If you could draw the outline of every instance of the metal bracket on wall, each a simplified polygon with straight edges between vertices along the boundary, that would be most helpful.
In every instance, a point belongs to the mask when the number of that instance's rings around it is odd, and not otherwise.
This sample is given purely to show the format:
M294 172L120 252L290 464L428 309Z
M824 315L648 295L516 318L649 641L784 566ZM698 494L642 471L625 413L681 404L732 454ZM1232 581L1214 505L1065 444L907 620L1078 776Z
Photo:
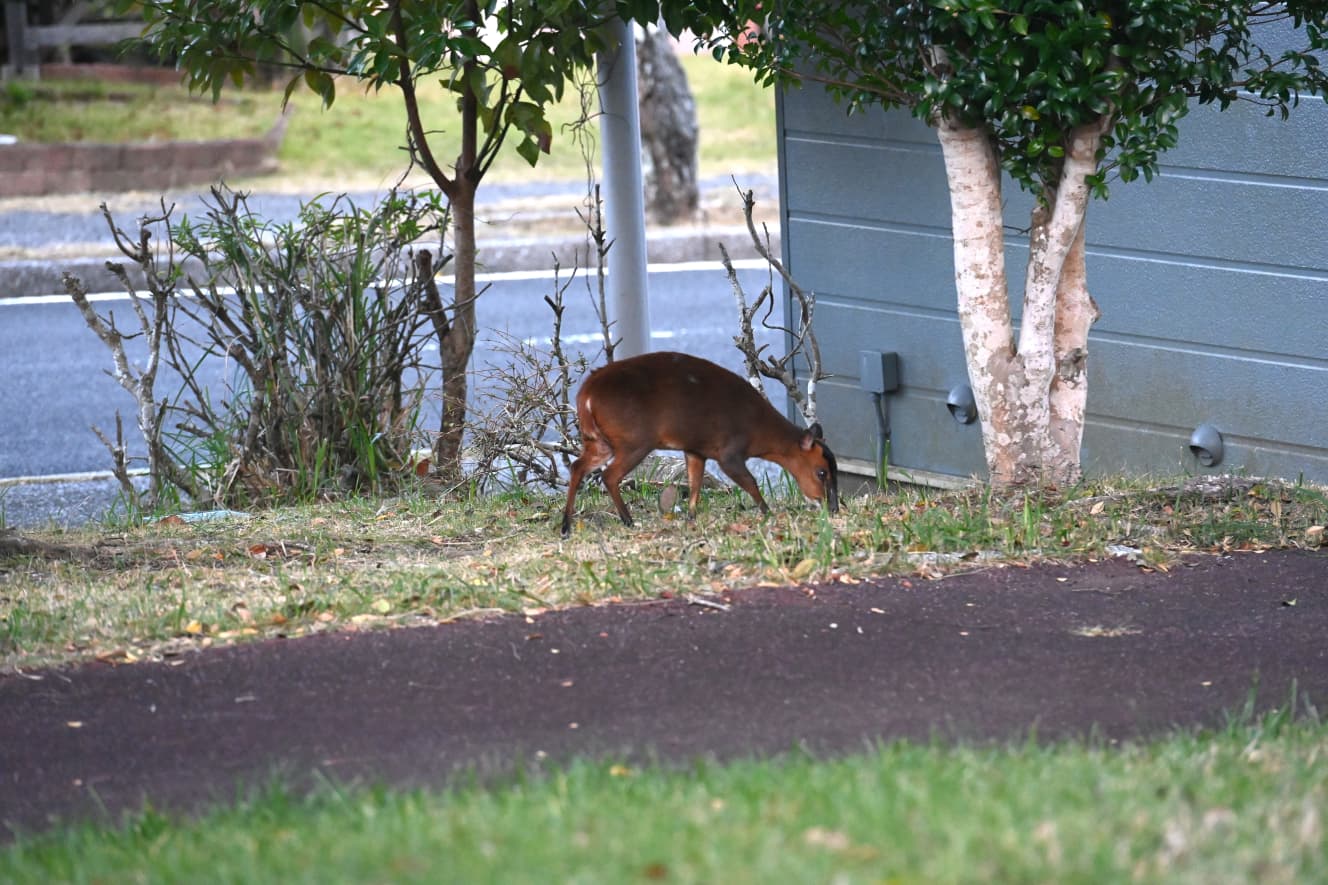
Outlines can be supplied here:
M951 415L958 424L965 425L972 424L977 418L977 410L976 403L972 389L968 384L960 384L951 389L947 396L946 405Z
M1212 467L1221 463L1224 455L1224 441L1222 435L1212 423L1205 423L1198 426L1190 436L1188 447L1190 452L1195 456L1201 466L1206 467Z

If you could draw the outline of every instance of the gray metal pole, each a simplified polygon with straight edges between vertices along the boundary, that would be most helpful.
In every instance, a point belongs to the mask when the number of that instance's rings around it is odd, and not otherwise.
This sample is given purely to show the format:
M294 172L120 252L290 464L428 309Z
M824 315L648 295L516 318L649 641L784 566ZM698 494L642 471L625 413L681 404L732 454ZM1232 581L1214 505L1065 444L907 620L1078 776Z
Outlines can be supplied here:
M650 327L647 286L645 220L638 109L635 44L631 25L619 18L605 25L606 35L618 48L600 52L597 58L597 76L600 105L606 235L612 244L608 254L608 309L615 337L620 339L617 356L632 356L650 351Z

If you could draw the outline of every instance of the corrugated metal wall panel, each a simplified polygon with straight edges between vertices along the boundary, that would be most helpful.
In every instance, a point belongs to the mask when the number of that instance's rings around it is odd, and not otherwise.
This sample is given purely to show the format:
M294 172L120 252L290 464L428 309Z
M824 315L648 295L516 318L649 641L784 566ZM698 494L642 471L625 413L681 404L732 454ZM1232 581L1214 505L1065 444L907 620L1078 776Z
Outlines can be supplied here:
M1316 99L1303 102L1288 121L1268 118L1255 107L1198 108L1182 122L1182 139L1154 183L1114 183L1111 200L1091 204L1088 217L1089 283L1104 313L1091 336L1089 414L1083 457L1088 471L1202 471L1185 446L1193 426L1208 420L1224 432L1228 455L1218 469L1328 481L1328 152L1328 106ZM786 261L801 283L818 294L817 325L826 367L836 378L821 387L820 414L837 449L846 457L871 462L875 452L875 417L856 380L860 349L897 351L901 359L901 391L891 398L894 466L963 476L983 472L978 428L956 424L943 406L947 390L967 381L955 308L948 195L940 153L931 130L905 114L875 112L850 116L812 87L782 94L779 101L783 238ZM1007 257L1012 291L1019 292L1028 246L1014 230L1027 223L1031 198L1007 182Z

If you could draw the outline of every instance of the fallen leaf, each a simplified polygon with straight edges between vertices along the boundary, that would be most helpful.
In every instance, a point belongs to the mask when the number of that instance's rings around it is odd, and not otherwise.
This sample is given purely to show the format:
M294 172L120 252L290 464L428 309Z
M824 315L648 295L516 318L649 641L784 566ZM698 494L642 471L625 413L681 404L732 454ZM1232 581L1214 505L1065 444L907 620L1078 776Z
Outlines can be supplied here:
M165 525L180 526L188 524L178 515L171 515L158 520L159 524Z
M376 612L380 614L386 614L391 611L392 605L390 601L380 597L373 602L371 608Z
M609 774L614 777L629 777L634 775L633 770L626 766L619 764L615 764L610 767Z
M1090 509L1090 515L1099 515L1103 513L1105 509L1105 502L1099 501L1094 503Z
M195 636L200 635L204 632L204 628L200 621L194 620L186 624L182 631L187 635Z
M66 724L68 728L78 729L83 727L84 723L80 721L67 721Z
M805 558L798 563L793 569L790 576L795 580L800 581L806 579L815 569L817 565L816 560L809 558Z

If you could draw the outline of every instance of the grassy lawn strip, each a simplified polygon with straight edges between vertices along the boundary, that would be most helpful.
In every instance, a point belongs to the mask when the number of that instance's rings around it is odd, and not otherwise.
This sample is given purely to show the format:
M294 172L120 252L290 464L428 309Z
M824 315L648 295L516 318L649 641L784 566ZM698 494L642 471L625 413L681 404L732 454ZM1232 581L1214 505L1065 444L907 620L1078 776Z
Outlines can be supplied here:
M279 157L284 171L304 177L342 182L349 171L359 181L388 183L405 169L406 112L396 90L367 93L343 79L333 108L324 111L315 96L302 92L293 100L297 113L292 117ZM701 54L681 57L696 103L700 141L698 159L702 177L757 171L772 174L776 160L774 91L755 84L749 73ZM561 102L549 112L554 135L551 150L533 169L508 146L486 176L485 183L536 180L580 180L585 178L585 165L571 128L582 116L579 91L569 88ZM461 143L454 96L436 84L424 84L419 92L423 117L431 130L438 130L432 148L438 158L456 157ZM599 121L592 116L588 131L598 171ZM590 94L591 115L599 113L593 90ZM280 93L273 92L271 105L275 114Z
M1308 882L1328 877L1328 848L1321 811L1328 806L1328 730L1312 717L1295 720L1285 711L1208 734L1182 734L1158 741L1109 747L1093 742L987 748L895 743L849 758L819 761L797 753L780 759L719 764L699 761L687 770L644 769L608 762L584 762L490 787L468 786L438 793L326 788L310 799L274 790L195 820L178 820L148 810L117 827L82 826L19 842L0 853L0 878L7 882L180 881L309 882L341 881L592 882L1032 881Z
M623 528L604 493L588 487L579 500L580 518L567 542L557 536L563 497L527 492L457 498L423 488L389 501L363 499L258 512L249 518L192 524L173 521L24 535L66 548L67 556L0 560L0 673L96 659L118 662L167 657L220 644L330 630L370 630L475 616L693 593L718 594L737 587L817 581L854 582L876 574L912 574L931 577L992 562L1092 558L1123 553L1145 568L1167 568L1181 553L1324 544L1328 497L1320 488L1231 479L1212 488L1146 480L1100 481L1053 500L1033 493L996 501L983 489L953 492L902 491L848 499L835 518L806 505L783 486L769 490L776 510L768 519L749 509L741 492L707 491L695 522L658 511L660 490L647 469L631 493L637 528Z
M280 115L283 84L271 90L231 90L215 105L206 97L189 97L183 89L126 84L110 86L94 82L12 84L0 92L0 130L36 142L86 141L108 143L253 137L266 133ZM404 108L398 91L365 92L352 80L342 79L333 108L324 111L318 98L304 90L293 94L293 112L279 156L281 171L264 179L246 179L245 187L298 186L304 182L334 182L337 189L387 186L406 169ZM702 55L681 57L695 97L701 138L698 158L703 177L773 171L775 163L774 93L753 83L750 74ZM549 114L554 128L552 151L533 169L510 148L499 156L485 181L578 180L585 177L585 164L572 135L571 125L582 116L579 91L572 88ZM432 147L439 158L455 157L460 143L454 95L435 82L420 84L421 112L430 130L438 130ZM598 123L592 117L588 134L593 145L598 143ZM598 113L592 91L590 107Z
M183 88L132 84L108 84L98 81L43 81L35 84L12 80L0 90L0 131L18 136L21 141L45 143L84 142L112 144L134 142L252 138L265 134L276 122L280 111L280 93L274 93L275 101L266 92L235 92L216 105L208 99L189 97Z

